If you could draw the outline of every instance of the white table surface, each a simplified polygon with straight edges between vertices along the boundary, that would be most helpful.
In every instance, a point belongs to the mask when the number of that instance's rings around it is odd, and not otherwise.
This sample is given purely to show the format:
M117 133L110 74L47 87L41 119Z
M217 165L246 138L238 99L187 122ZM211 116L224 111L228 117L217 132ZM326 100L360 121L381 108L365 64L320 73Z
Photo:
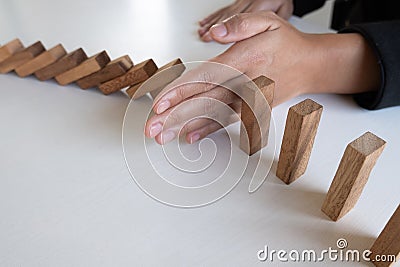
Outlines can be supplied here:
M329 95L310 96L325 107L307 171L304 176L290 186L284 185L272 172L259 190L252 195L247 192L249 177L245 177L232 192L212 205L194 209L173 208L160 203L143 193L131 178L123 157L121 139L123 115L130 100L121 92L106 97L94 89L83 91L75 85L61 87L53 81L39 82L33 77L22 79L13 74L0 75L0 266L242 266L267 265L257 260L257 252L266 245L271 249L313 249L320 251L329 247L336 248L337 238L346 238L350 249L368 250L400 201L398 169L400 141L399 129L400 108L393 108L370 112L359 107L348 97ZM89 55L106 49L113 58L128 53L136 63L151 57L160 65L180 56L184 61L204 60L223 51L227 47L213 43L207 44L199 41L196 34L197 20L230 1L181 1L177 0L139 1L98 1L0 0L0 44L19 36L26 45L40 39L47 48L62 42L69 51L82 46ZM320 210L323 201L346 145L366 131L372 131L387 141L387 146L375 167L356 207L338 223L331 222ZM306 97L299 97L279 106L273 112L276 130L277 159L288 108ZM292 22L303 31L318 32L325 31L293 17ZM328 262L332 266L366 266L363 263ZM223 131L214 135L215 140L226 140ZM137 102L148 107L151 103L148 98ZM307 263L285 263L301 266Z

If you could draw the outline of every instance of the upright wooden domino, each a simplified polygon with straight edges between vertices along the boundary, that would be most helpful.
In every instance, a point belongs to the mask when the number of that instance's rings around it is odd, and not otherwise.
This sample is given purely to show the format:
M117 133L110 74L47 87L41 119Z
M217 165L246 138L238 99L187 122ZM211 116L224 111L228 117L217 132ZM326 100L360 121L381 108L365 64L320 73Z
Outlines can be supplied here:
M86 54L82 48L80 48L66 55L59 60L39 70L34 73L37 78L42 81L50 79L77 66L87 59L88 58Z
M146 81L132 86L127 89L126 92L131 99L137 99L141 97L147 93L151 94L154 99L162 89L177 78L184 72L186 68L179 58L168 63L157 70L153 77L150 81ZM145 82L145 86L141 87Z
M370 132L367 132L349 144L347 146L336 173L328 192L322 207L322 211L330 218L334 221L337 221L350 211L355 205L359 198L371 172L374 166L382 152L385 146L386 142Z
M17 52L4 60L0 63L0 73L7 73L13 70L29 61L40 54L46 50L40 41L38 41L30 46L18 52Z
M15 71L20 77L25 77L32 74L37 71L55 62L61 58L66 55L66 51L62 45L60 44L59 44L54 47L44 52L38 56L22 65L16 68Z
M242 91L243 97L241 111L241 118L242 122L240 130L240 148L249 155L252 155L267 145L269 132L271 111L271 105L273 101L275 82L264 76L259 76L252 81L245 84Z
M385 267L390 266L396 261L400 260L400 204L372 246L370 250L372 253L369 258L374 260L373 262L375 266L380 267ZM376 261L378 255L379 259L383 259L382 255L388 260L384 261ZM388 259L388 257L392 257L393 255L396 259Z
M288 112L278 163L276 174L275 175L288 185L303 175L307 167L310 156L317 131L323 108L321 105L310 99L307 99L291 107Z
M83 78L77 81L78 86L82 89L87 89L93 87L99 86L100 84L118 77L126 73L133 65L132 61L128 55L123 56L109 62L104 68L97 72Z
M86 60L77 66L62 73L56 76L55 75L55 80L61 85L66 85L96 72L100 70L110 62L110 59L106 51L102 51Z
M132 67L128 72L123 75L101 84L98 88L106 95L110 94L119 90L126 87L140 83L146 80L150 77L157 71L157 67L153 60L149 59Z
M0 47L0 62L1 62L12 55L24 49L24 47L22 43L19 39L15 39L11 41Z

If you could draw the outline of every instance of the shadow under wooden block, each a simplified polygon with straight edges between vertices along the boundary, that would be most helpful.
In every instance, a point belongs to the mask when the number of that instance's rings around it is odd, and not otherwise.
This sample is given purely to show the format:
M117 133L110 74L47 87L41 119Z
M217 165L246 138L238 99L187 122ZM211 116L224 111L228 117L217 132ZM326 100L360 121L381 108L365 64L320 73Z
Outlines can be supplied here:
M259 76L243 86L242 92L244 99L242 99L241 118L242 123L240 129L240 148L249 155L252 155L267 145L269 133L271 113L271 106L273 101L275 82L264 76Z
M77 66L87 59L87 55L86 54L82 48L80 48L66 55L59 60L39 70L34 73L37 78L42 81L50 79L64 72Z
M132 61L128 55L125 55L114 60L110 62L101 70L83 78L77 81L78 86L82 89L86 89L98 86L102 83L106 82L117 77L121 76L127 72L133 65Z
M111 61L106 51L102 51L86 60L79 65L60 74L55 77L55 80L61 85L66 85L96 72L100 70L107 65Z
M156 73L148 80L142 83L134 85L127 89L126 92L131 99L137 99L148 93L150 93L154 99L162 89L181 75L185 70L186 68L182 62L179 58L172 61L158 69Z
M275 175L288 185L305 173L309 160L320 120L323 109L323 107L319 104L310 99L307 99L291 107L288 112L279 158L276 174Z
M28 76L41 69L55 62L61 58L66 55L66 51L62 45L60 44L59 44L49 50L44 52L38 56L24 64L15 69L15 71L20 77L24 77Z
M146 80L150 77L157 71L157 67L153 60L149 59L134 66L126 73L118 77L104 83L99 86L99 89L106 95L110 94L119 90L126 87L140 83Z
M18 52L23 50L24 48L23 44L22 43L19 39L15 39L7 43L0 47L0 62L1 62L7 58Z
M385 146L386 142L370 132L367 132L349 144L347 146L345 151L330 187L322 207L322 211L330 218L334 221L337 221L350 211L356 204L361 194L371 172Z
M369 259L383 259L384 256L387 261L373 261L374 265L378 267L384 267L391 266L392 264L400 259L400 204L394 213L391 217L386 225L370 249L372 253Z
M14 54L6 59L0 63L0 73L7 73L26 63L40 54L46 50L40 41L38 41L30 46Z

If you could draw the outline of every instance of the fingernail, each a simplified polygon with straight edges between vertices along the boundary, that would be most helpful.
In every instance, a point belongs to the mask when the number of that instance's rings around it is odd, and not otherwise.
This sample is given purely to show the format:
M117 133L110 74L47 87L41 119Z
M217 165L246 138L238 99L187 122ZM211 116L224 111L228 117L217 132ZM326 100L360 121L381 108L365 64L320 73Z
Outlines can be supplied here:
M155 123L157 124L153 124L150 128L150 137L153 138L157 135L162 131L162 124L160 123Z
M159 114L163 112L169 108L170 106L170 102L167 100L162 101L158 106L157 111L158 115Z
M190 141L191 144L199 140L200 139L200 135L199 134L195 134L191 136Z
M212 26L210 29L214 35L221 37L222 37L226 36L228 32L227 33L227 29L226 27L223 23L221 24L217 24Z
M175 133L172 131L166 131L161 134L161 139L163 144L165 144L171 141L175 138Z

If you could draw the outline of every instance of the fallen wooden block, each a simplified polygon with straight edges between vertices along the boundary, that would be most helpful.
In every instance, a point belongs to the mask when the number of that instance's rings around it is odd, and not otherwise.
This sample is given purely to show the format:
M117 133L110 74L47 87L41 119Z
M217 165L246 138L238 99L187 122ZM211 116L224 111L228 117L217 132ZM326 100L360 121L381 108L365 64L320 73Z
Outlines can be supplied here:
M113 79L122 75L126 73L133 65L132 61L128 55L125 55L114 60L110 62L101 70L83 78L77 81L78 86L82 89L87 89L93 87L99 86L100 84Z
M334 221L337 221L350 211L355 205L359 198L371 172L377 160L385 147L386 142L372 133L367 132L349 144L347 146L336 173L328 192L322 207L323 212Z
M41 42L39 41L26 48L21 51L17 52L0 63L0 73L7 73L13 70L29 61L43 52L45 49Z
M98 88L106 95L110 94L119 90L126 87L140 83L146 80L151 76L157 71L157 67L153 60L150 59L132 67L128 72L123 75L101 84Z
M49 50L44 52L38 56L22 65L15 69L15 72L21 77L25 77L32 74L37 71L55 62L67 54L64 48L61 44L58 44L58 45L54 47Z
M39 70L34 73L37 78L42 81L50 79L77 66L87 59L87 55L86 54L81 47L78 49L66 55L59 60Z
M106 51L102 51L86 60L79 65L60 74L55 76L55 80L61 85L66 85L96 72L100 70L107 65L111 61Z
M154 99L162 89L167 85L177 78L183 73L186 68L182 63L181 59L178 58L168 63L157 70L157 72L153 75L151 79L141 83L132 86L125 91L131 99L137 99L148 93L150 93Z
M19 39L15 39L0 47L0 62L1 62L12 55L24 49L24 47L22 43Z
M374 265L378 267L385 267L390 266L400 259L400 204L374 243L370 250L372 253L369 258L373 261ZM376 259L383 260L383 255L387 261L376 261Z
M275 82L264 76L259 76L250 82L246 83L243 88L243 97L241 109L241 119L242 123L240 129L240 148L245 152L250 155L254 154L262 148L267 145L269 133L271 111L274 94ZM247 104L244 99L248 101Z
M288 112L279 158L276 174L275 175L288 185L303 175L307 167L310 156L317 131L323 108L321 105L310 99L307 99L291 107Z

